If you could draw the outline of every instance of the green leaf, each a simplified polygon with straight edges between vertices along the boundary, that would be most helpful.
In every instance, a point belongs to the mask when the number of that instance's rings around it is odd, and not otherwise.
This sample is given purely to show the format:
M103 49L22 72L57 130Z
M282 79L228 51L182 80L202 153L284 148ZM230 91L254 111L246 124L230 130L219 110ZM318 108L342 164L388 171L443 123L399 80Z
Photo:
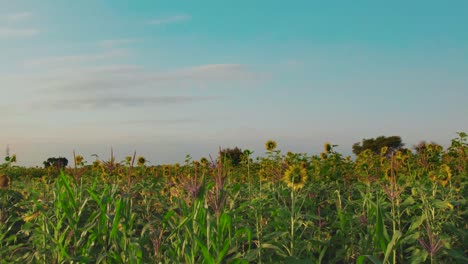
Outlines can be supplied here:
M116 209L115 215L113 221L112 230L110 236L111 239L117 239L118 229L118 225L119 227L121 212L122 206L122 202L119 198L116 203Z
M383 263L387 263L387 261L394 247L395 249L396 245L397 244L399 239L402 235L403 234L399 231L395 231L390 242L387 246L387 247Z
M366 258L372 262L372 263L377 264L382 264L382 262L377 258L371 255L362 255L357 258L356 264L364 264L364 262L366 259Z

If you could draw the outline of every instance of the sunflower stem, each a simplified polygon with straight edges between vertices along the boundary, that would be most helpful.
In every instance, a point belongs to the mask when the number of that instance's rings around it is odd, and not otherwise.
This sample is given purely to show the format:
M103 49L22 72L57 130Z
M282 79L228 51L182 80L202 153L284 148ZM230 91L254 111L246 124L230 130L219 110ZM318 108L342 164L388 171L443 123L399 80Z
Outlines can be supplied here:
M294 256L294 228L295 210L295 203L294 188L291 188L291 220L290 241L290 256Z

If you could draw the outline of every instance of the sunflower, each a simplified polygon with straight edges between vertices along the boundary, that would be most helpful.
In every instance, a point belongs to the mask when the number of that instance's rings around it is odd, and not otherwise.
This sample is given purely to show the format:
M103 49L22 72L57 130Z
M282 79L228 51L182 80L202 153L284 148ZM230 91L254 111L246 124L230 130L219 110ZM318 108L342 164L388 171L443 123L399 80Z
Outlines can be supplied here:
M138 160L138 165L140 166L144 166L146 162L146 161L145 157L141 156L139 156L137 162Z
M269 151L274 151L276 148L277 147L277 143L276 142L272 140L268 140L265 144L266 150Z
M327 154L323 152L319 154L321 155L320 156L322 160L326 160L328 156L327 155Z
M170 176L170 165L163 165L163 176L168 177Z
M283 179L284 183L289 187L296 191L304 187L305 184L308 178L306 169L301 166L295 165L291 165L285 173Z
M327 142L327 143L324 144L324 150L326 154L327 152L327 154L331 152L332 148L331 144Z
M388 148L389 147L385 146L381 148L380 154L383 156L385 156L387 154Z
M93 168L99 168L101 164L101 161L99 160L95 160L92 165L93 165Z
M203 156L200 160L200 164L201 163L203 167L207 167L209 163L208 159L204 157Z
M436 179L436 175L434 171L430 171L428 175L429 178L433 183Z
M445 164L442 164L440 168L440 184L445 187L450 180L451 180L451 175L452 177L451 171L449 166Z
M125 160L128 164L131 163L132 159L132 157L131 156L127 156L126 155Z
M390 181L392 178L392 169L389 167L385 169L385 174L384 174L386 179Z
M75 157L75 161L76 165L81 165L83 164L83 160L84 160L83 156L79 155L76 155Z
M402 156L402 163L405 165L409 165L409 156L406 154Z
M382 167L386 165L386 163L387 159L385 157L381 157L380 160L380 164Z

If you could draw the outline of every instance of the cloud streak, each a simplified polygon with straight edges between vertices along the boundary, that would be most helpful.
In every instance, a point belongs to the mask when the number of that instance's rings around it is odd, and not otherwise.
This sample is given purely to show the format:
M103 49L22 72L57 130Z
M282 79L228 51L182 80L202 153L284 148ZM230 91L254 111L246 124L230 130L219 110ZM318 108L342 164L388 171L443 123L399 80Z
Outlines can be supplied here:
M20 13L15 13L9 14L4 17L5 19L6 20L12 22L17 22L26 20L32 17L32 13L30 12L18 12Z
M122 38L124 39L106 39L98 41L97 44L102 47L107 48L113 48L117 46L126 45L132 43L134 43L140 41L140 39L126 38Z
M181 14L177 15L165 17L162 17L154 19L147 21L148 24L153 25L160 25L177 23L187 21L191 19L191 16L186 14Z
M26 65L41 66L41 72L34 74L24 74L12 76L0 76L0 82L11 87L29 89L41 94L45 92L55 94L78 94L85 92L92 94L96 94L127 90L142 91L167 90L177 88L208 87L215 84L219 85L227 82L232 83L258 80L262 78L260 74L252 71L245 65L239 64L213 64L201 65L165 71L158 71L131 64L110 64L102 66L75 66L83 61L92 62L98 62L103 55L93 57L89 56L81 57L76 56L30 61Z
M33 15L29 12L20 12L18 13L14 13L5 15L0 18L0 22L3 22L4 26L0 24L0 38L20 38L31 37L39 34L40 33L38 29L29 27L25 28L26 27L19 27L13 26L19 22L24 21L28 19Z
M131 107L156 106L178 104L184 104L198 102L217 100L220 97L206 96L160 96L146 97L114 96L107 96L109 97L92 98L62 99L51 101L43 101L30 104L31 109L48 109L73 110L88 109L92 110L109 108L114 107Z
M0 27L0 38L12 38L31 37L39 34L39 30L32 28L20 28L4 27Z
M29 60L24 62L25 67L26 66L52 67L67 67L73 64L77 64L81 63L112 59L126 56L128 54L126 50L116 49L108 52L102 53L92 54L78 55L62 56L58 56L43 58Z

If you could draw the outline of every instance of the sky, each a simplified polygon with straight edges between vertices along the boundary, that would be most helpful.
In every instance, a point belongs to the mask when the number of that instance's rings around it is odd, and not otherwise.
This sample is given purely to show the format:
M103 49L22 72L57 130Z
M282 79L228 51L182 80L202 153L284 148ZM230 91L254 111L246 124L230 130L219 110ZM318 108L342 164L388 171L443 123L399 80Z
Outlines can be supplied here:
M74 151L92 163L94 153L104 160L109 158L111 147L118 158L134 154L145 156L153 165L183 161L188 153L195 159L215 154L219 147L237 147L253 150L256 155L264 155L264 143L270 139L275 140L282 151L316 154L321 151L325 142L336 144L339 152L350 155L352 144L368 137L399 135L409 147L423 140L436 142L447 146L459 131L468 131L468 0L438 1L380 1L370 0L348 1L294 1L256 0L216 1L82 0L78 1L26 0L0 0L0 159L8 145L11 153L16 153L20 165L39 166L49 157L65 156L70 159Z

